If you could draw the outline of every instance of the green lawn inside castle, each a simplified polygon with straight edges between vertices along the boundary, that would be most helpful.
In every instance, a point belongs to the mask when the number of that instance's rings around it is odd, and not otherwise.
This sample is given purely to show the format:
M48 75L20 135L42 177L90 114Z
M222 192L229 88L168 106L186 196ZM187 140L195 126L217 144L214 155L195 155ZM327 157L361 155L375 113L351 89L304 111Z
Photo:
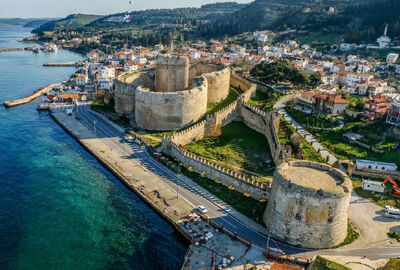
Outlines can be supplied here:
M221 128L221 135L218 137L206 137L192 144L186 145L185 148L189 151L208 160L210 160L230 170L251 175L259 182L267 182L266 176L272 176L274 167L269 148L268 142L264 135L248 127L242 122L235 121Z

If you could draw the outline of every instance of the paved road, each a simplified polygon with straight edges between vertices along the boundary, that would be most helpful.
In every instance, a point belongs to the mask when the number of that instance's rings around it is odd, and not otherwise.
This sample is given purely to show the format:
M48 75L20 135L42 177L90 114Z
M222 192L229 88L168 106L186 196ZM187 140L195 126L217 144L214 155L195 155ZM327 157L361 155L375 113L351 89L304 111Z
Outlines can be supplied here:
M89 110L89 106L77 106L76 116L79 116L80 122L90 129L94 131L94 126L96 126L96 135L115 150L119 151L124 155L129 156L133 162L138 162L148 170L155 174L160 179L172 190L177 192L179 196L193 205L204 205L208 210L207 215L217 223L223 226L232 232L236 232L241 237L249 241L258 248L265 249L268 236L268 231L262 226L245 217L216 197L196 184L188 178L182 175L178 175L166 168L156 161L144 150L134 143L128 143L123 141L124 133L120 128L116 127L103 117ZM310 250L291 246L273 239L270 243L271 247L282 249L288 254L295 254L309 251Z
M282 98L274 105L274 109L281 115L283 116L286 121L292 124L294 128L296 128L299 134L307 141L308 141L315 150L320 153L321 156L326 160L327 156L329 158L328 164L334 164L337 160L335 156L330 153L327 149L320 144L312 134L307 131L299 124L287 113L285 109L284 109L286 104L293 96L294 95L289 95Z
M177 191L180 197L184 199L193 205L204 205L209 210L208 215L224 227L233 232L237 232L240 237L252 242L253 246L260 249L265 249L268 231L265 228L245 217L205 190L189 179L181 175L177 175L157 162L145 151L135 144L129 144L124 141L124 134L123 130L104 117L90 111L88 105L82 105L77 107L76 114L80 118L80 122L89 129L94 130L94 121L96 121L96 135L100 138L107 144L124 155L129 156L132 162L139 163L158 177L172 190ZM295 247L272 239L270 246L284 250L288 254L309 258L316 254L336 255L347 256L365 256L371 259L376 259L400 256L400 247L372 248L345 250L312 250Z

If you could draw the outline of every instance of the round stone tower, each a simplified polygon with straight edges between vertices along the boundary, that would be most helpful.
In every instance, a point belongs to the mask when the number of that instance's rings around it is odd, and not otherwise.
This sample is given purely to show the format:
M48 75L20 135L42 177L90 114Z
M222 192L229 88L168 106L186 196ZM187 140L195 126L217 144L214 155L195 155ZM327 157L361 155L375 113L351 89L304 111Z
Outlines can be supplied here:
M186 57L171 55L165 55L157 57L155 92L170 92L181 91L187 89L189 85L189 59Z
M351 181L348 176L344 173L327 165L308 161L298 160L294 160L285 162L278 166L274 174L274 179L272 185L271 196L268 202L267 208L264 214L264 221L273 236L281 240L290 244L303 247L320 249L333 247L341 243L347 235L348 209L352 186Z

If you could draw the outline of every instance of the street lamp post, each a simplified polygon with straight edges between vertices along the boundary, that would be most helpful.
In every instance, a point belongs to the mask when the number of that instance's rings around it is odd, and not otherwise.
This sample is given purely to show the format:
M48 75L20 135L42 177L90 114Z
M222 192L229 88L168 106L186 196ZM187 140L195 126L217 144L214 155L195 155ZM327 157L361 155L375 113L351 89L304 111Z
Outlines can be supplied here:
M93 124L94 136L96 136L96 120L93 120Z

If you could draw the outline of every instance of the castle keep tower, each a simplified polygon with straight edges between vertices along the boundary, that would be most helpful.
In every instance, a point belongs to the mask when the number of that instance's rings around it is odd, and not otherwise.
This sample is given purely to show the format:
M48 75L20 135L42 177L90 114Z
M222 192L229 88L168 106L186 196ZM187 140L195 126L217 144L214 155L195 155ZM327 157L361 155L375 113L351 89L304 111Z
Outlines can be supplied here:
M264 221L268 228L275 237L290 244L303 247L319 249L324 248L329 248L340 244L345 238L347 234L347 222L349 202L352 189L352 185L348 176L342 172L327 165L303 160L295 160L285 162L278 166L274 174L274 180L272 184L271 196L268 202L267 208L264 214Z
M169 56L165 55L157 58L157 64L155 71L151 70L122 75L115 80L115 98L116 102L115 107L116 112L133 117L137 127L149 130L173 130L182 128L193 124L206 114L208 103L223 101L229 95L230 85L230 69L224 66L210 63L197 63L191 66L189 64L189 59L181 56Z
M181 91L187 89L189 85L189 59L185 57L167 55L169 56L160 56L157 58L155 92L170 92Z

